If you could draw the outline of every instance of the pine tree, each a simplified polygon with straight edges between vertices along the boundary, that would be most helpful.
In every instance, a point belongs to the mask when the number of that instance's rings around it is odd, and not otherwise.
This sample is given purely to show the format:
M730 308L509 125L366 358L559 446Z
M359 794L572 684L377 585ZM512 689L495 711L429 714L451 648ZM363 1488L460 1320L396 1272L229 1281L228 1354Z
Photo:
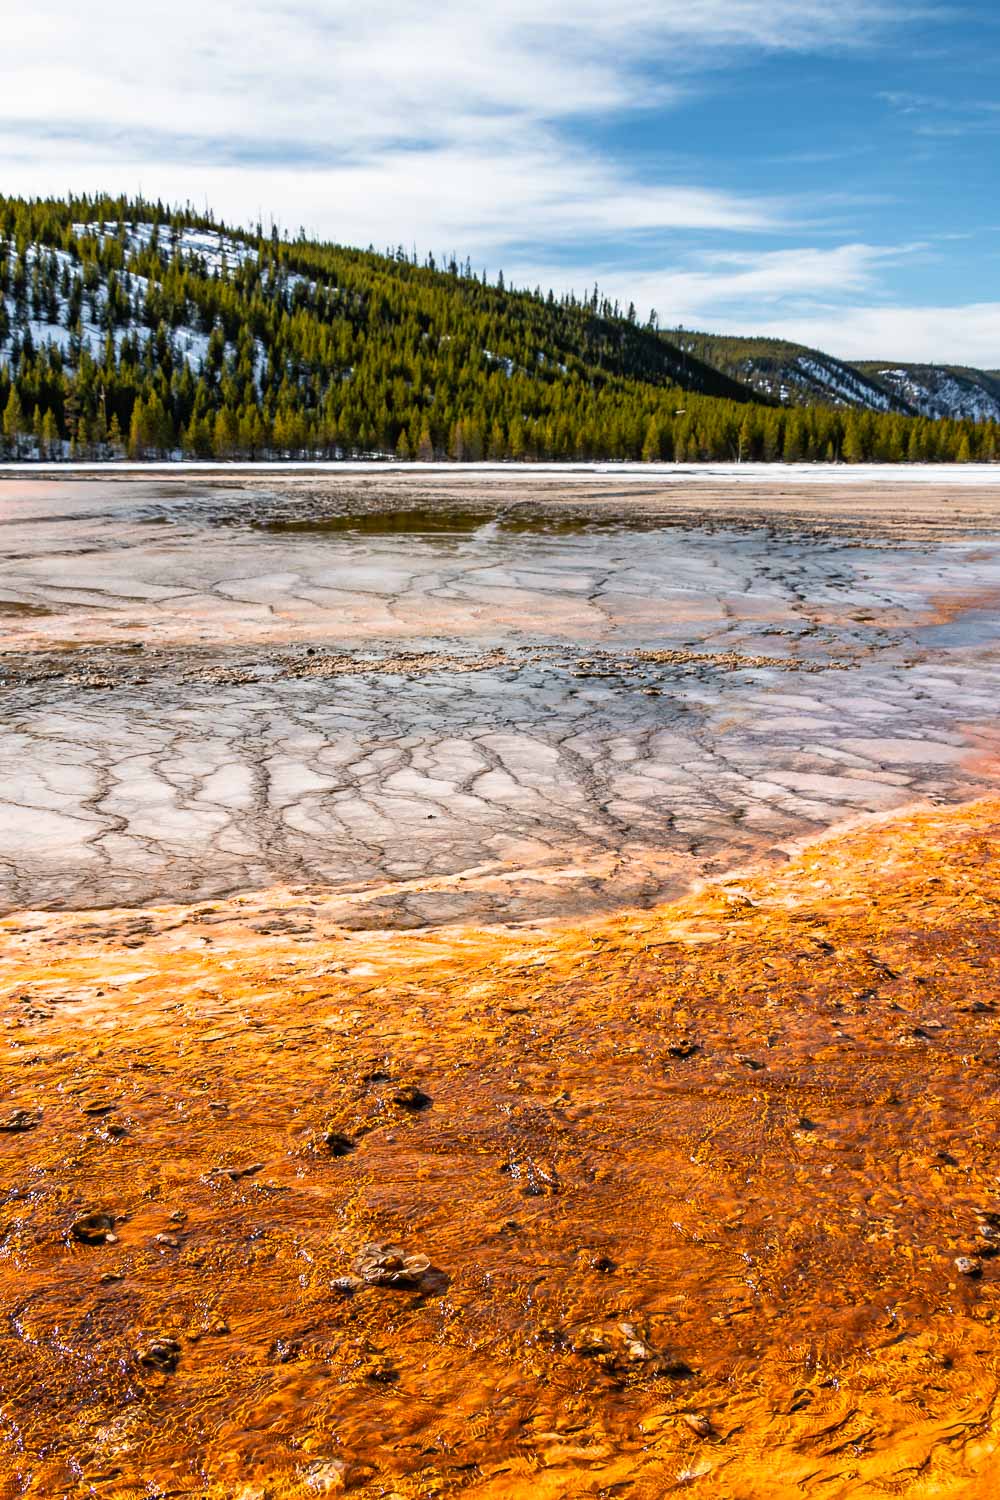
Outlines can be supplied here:
M58 429L54 413L50 410L46 410L41 424L41 447L45 458L52 460L58 457L59 439Z
M148 430L146 418L146 408L143 400L140 396L134 404L131 417L127 450L128 458L133 461L140 461L148 457Z
M866 454L861 426L856 413L852 412L846 422L841 452L844 462L853 464L866 461Z
M3 433L8 451L16 458L20 456L20 439L25 430L24 412L16 386L12 385L3 416Z
M650 463L657 463L661 461L662 455L661 433L659 423L655 417L650 417L644 438L641 457L643 462Z
M457 257L448 276L394 248L390 258L299 240L245 238L242 251L212 272L180 246L183 226L211 228L210 217L181 212L148 243L128 233L125 223L158 222L156 207L108 199L34 202L0 198L0 407L4 413L3 450L20 456L34 430L40 452L58 451L62 432L76 456L121 457L123 424L135 455L170 454L181 444L189 454L345 456L369 453L445 454L463 461L521 459L840 459L998 461L1000 430L995 425L756 403L700 362L698 336L684 335L682 358L668 354L652 318L644 326L595 289L586 299L521 292L467 274ZM61 320L59 341L33 338L28 320ZM205 359L181 346L188 328L205 335ZM90 348L81 321L105 329L99 348ZM663 376L672 367L688 389L673 388ZM81 229L104 221L106 234ZM49 412L57 433L45 432Z

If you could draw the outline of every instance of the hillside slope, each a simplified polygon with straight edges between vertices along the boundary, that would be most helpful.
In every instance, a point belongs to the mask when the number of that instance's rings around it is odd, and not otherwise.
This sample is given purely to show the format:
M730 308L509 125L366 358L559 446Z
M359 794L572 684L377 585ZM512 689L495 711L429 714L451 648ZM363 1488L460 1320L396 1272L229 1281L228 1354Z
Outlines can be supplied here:
M1000 422L1000 372L963 367L920 364L892 364L866 362L855 366L859 371L892 392L896 398L921 415L933 418L966 418L976 421Z
M0 393L5 409L14 388L22 409L8 424L8 447L71 443L100 452L127 439L140 400L140 447L201 451L321 448L331 453L452 454L457 457L628 456L647 439L650 419L709 396L731 405L753 399L747 388L676 350L652 331L593 303L512 291L473 276L470 267L417 265L400 253L395 256L230 231L200 216L115 200L32 203L0 199ZM49 415L48 433L35 432L37 412ZM219 413L233 428L228 435L214 431Z
M905 396L881 380L878 366L859 367L803 345L776 339L739 337L678 331L673 337L682 351L745 384L760 396L789 404L809 405L818 402L879 412L892 412L913 416L921 413Z
M196 457L265 459L366 457L545 460L992 460L1000 451L998 432L979 420L912 420L917 409L882 380L811 351L770 353L746 342L685 335L684 347L605 301L514 290L474 275L470 265L417 263L400 249L385 254L225 227L206 215L120 199L0 200L0 458Z
M793 342L767 338L744 338L679 330L669 336L681 353L700 363L706 363L752 389L758 396L789 404L810 405L817 402L839 407L930 418L990 422L1000 421L1000 373L956 366L875 361L849 362Z

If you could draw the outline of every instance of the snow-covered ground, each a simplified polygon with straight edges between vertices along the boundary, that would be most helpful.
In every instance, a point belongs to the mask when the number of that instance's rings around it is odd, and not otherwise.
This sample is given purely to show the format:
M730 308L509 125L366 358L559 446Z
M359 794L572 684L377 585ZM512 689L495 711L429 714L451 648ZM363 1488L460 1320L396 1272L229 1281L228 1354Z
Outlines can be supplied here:
M256 250L218 232L183 229L175 239L167 227L160 226L159 241L163 254L169 258L176 250L185 262L196 263L199 271L211 276L223 267L256 259ZM104 277L92 293L84 291L81 318L81 339L95 358L99 358L107 340L105 321L107 290ZM72 335L67 323L68 299L58 292L55 317L30 318L27 325L36 349L55 344L65 356L70 348ZM142 341L150 332L141 318L141 309L147 295L148 279L131 271L120 275L120 281L127 289L134 313L127 326L113 329L116 351L126 337L134 334ZM200 371L207 353L209 337L202 329L184 324L169 331L175 355L185 359L196 374ZM54 257L59 283L66 272L70 283L81 276L81 263L61 249L30 245L25 255L29 273L38 258L46 263ZM149 245L154 227L149 224L126 225L126 250L131 254ZM118 237L119 225L110 222L102 229L96 224L74 224L76 235L107 239ZM10 342L24 327L17 319L14 298L9 294L6 299ZM259 380L267 359L266 348L256 340L255 377ZM286 281L291 290L303 278L289 274ZM226 344L226 355L232 354L232 345Z
M174 474L241 473L267 475L282 473L433 473L452 476L466 474L503 483L515 477L566 477L578 482L612 477L627 482L648 483L731 482L755 484L786 483L853 485L885 483L897 485L1000 486L1000 465L974 464L756 464L714 463L710 464L514 463L398 463L390 461L279 462L263 463L237 462L226 463L183 461L161 462L116 461L96 463L0 463L0 479L20 475L36 477L70 477L74 475L164 472Z
M169 225L160 225L156 234L163 255L172 255L175 249L185 259L197 257L203 261L209 274L213 274L221 269L224 262L230 268L245 261L256 259L256 250L222 232L189 228L182 228L175 237ZM152 242L154 226L148 223L128 223L124 226L127 248L133 252L147 247ZM108 222L102 227L95 223L73 224L73 230L78 237L89 236L100 239L117 238L120 226L115 222Z

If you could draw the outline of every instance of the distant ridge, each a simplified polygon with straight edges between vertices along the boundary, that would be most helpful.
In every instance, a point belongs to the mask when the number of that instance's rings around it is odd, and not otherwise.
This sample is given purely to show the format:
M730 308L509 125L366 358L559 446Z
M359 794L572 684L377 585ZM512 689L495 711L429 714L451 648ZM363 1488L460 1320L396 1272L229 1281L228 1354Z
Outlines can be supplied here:
M797 343L776 339L706 334L679 330L668 335L680 349L754 390L757 394L787 404L827 403L836 406L938 419L967 419L977 422L1000 422L1000 372L959 366L891 361L849 362Z

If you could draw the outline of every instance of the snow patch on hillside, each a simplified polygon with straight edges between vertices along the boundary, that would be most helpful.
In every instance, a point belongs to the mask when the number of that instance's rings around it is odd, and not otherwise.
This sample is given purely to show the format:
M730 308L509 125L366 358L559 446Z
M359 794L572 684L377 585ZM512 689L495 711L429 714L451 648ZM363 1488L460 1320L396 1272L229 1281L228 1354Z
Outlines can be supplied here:
M118 353L124 340L133 335L141 342L155 332L143 321L143 309L149 284L147 277L126 269L117 274L119 285L129 301L129 323L108 328L108 290L105 276L90 290L83 285L81 262L66 250L30 244L24 253L29 285L26 304L19 309L12 293L1 299L7 315L8 336L0 345L0 359L16 344L23 346L26 333L35 348L56 347L65 358L74 357L74 338L99 361L110 334ZM221 233L186 229L175 235L161 226L158 239L162 254L169 259L176 253L201 274L212 275L239 262L256 258L256 251ZM196 375L202 368L208 351L209 333L187 323L168 330L169 342L176 361L185 360ZM39 262L54 271L57 293L43 308L34 309L31 288L32 273ZM153 224L126 225L124 239L126 257L153 243ZM119 224L74 224L77 238L118 239ZM70 299L75 282L81 294L79 329L70 327ZM258 382L267 362L267 350L260 340L255 341L254 377ZM290 290L305 279L291 274L285 279ZM13 245L0 240L0 248L13 257ZM233 346L227 343L226 356L233 354Z
M887 368L880 371L881 378L921 415L934 419L942 418L965 419L977 422L1000 421L1000 398L970 377L962 376L941 367L921 367L912 369L900 368Z
M175 231L168 225L155 226L149 223L107 222L102 226L96 223L74 224L73 229L78 238L92 237L101 241L118 238L124 227L123 242L130 254L146 249L156 241L164 258L169 260L176 254L186 261L201 261L208 275L219 273L224 265L229 268L257 258L257 250L220 231L185 228Z
M884 412L892 411L894 404L889 396L848 367L832 360L823 361L808 355L799 355L794 364L815 388L835 400L836 404L855 406L861 405L867 409Z

